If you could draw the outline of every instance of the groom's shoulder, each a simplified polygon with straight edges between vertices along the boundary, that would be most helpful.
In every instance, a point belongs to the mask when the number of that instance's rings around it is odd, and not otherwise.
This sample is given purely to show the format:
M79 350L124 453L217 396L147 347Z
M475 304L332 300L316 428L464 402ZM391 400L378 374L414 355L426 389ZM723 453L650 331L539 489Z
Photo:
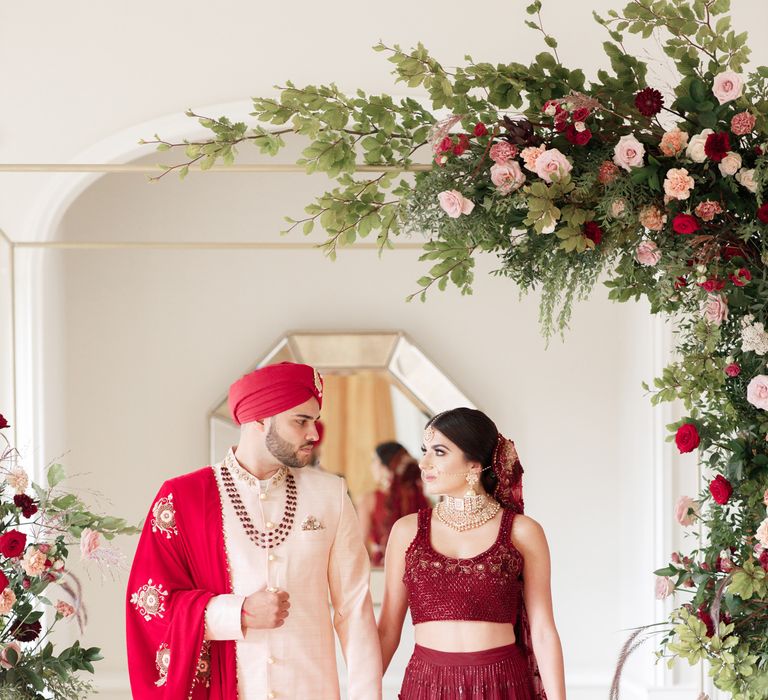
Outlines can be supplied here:
M303 485L311 489L317 494L324 494L338 496L343 487L344 481L343 477L320 469L309 467L305 467L300 469L290 469L298 484Z
M163 483L160 490L162 492L171 492L177 497L185 497L198 498L206 489L215 484L215 479L212 468L208 466L170 478Z

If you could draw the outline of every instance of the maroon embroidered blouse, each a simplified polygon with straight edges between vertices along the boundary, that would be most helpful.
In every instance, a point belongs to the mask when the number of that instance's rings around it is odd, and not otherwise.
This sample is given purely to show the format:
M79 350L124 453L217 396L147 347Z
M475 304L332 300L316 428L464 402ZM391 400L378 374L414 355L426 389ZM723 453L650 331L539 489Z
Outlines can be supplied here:
M510 542L511 528L515 513L504 508L497 540L485 552L468 559L456 559L445 556L433 550L430 540L432 508L426 508L418 511L418 527L416 536L406 551L404 581L413 623L443 620L462 620L513 623L517 622L522 602L522 583L523 557Z

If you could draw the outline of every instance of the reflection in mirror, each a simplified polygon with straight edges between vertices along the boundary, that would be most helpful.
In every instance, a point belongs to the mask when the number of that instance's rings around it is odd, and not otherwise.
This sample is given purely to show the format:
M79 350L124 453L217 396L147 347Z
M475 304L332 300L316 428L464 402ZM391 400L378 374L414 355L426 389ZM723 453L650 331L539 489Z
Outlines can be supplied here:
M381 566L389 530L398 518L424 507L428 502L423 494L417 461L420 455L423 426L430 416L449 408L474 405L428 357L401 332L297 333L286 334L254 367L245 368L241 374L261 366L286 361L301 362L312 365L322 373L325 381L322 414L322 439L315 451L314 467L344 476L358 512L367 546L374 566ZM232 422L225 397L210 413L210 460L215 464L238 440L239 428Z

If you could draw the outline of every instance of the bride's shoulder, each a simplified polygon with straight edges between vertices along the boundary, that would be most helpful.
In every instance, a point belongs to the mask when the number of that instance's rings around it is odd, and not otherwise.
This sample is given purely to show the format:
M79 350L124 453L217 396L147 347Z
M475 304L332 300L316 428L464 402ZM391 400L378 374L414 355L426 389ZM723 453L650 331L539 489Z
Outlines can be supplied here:
M416 534L418 527L418 513L411 513L400 518L394 523L390 531L389 539L406 540L410 541Z
M522 551L526 549L537 549L543 546L546 547L546 537L543 529L539 522L529 516L522 514L517 514L513 520L511 536L513 543L518 549Z

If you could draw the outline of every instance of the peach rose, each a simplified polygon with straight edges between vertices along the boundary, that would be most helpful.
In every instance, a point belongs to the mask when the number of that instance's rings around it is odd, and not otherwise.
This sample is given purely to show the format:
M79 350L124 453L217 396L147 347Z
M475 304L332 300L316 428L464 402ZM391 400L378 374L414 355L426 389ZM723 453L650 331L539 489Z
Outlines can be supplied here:
M729 151L726 155L720 162L718 165L720 172L723 176L731 176L735 175L741 167L742 163L742 158L738 153Z
M453 218L457 218L463 214L467 215L471 213L474 208L474 203L464 197L458 190L442 191L438 195L439 204L449 217Z
M768 410L768 376L762 375L756 375L750 382L747 389L747 399L749 403L762 410Z
M689 134L677 128L664 132L660 144L660 149L663 155L670 157L679 155L685 149L688 144Z
M677 501L675 505L675 517L678 523L685 527L692 525L699 514L699 503L687 496L681 496Z
M657 207L653 205L648 205L640 210L638 217L640 224L648 230L657 231L662 231L667 219L666 215Z
M21 655L21 648L19 644L14 641L3 646L2 650L0 650L0 666L6 669L9 669L14 667L18 661ZM11 663L8 658L8 650L13 650L16 655L16 663Z
M83 560L94 559L93 553L101 546L100 537L100 533L89 528L86 528L82 531L80 541L81 557Z
M614 149L614 155L613 160L616 165L628 171L633 168L642 167L644 160L645 148L636 138L633 133L621 137Z
M763 520L755 534L756 538L763 548L768 548L768 518Z
M28 576L38 576L45 572L47 557L45 554L35 547L29 547L26 551L21 562L22 567Z
M670 169L667 173L664 183L664 190L666 195L672 199L683 200L688 199L695 183L693 178L688 173L687 169L683 168L677 169Z
M741 169L735 176L736 180L751 193L757 193L757 184L754 179L755 169Z
M500 163L494 164L491 168L491 180L500 194L507 194L520 188L525 181L526 177L522 171L518 162L514 161L510 161L505 163Z
M674 592L675 588L673 581L668 577L661 577L659 575L656 579L655 590L656 600L662 600L670 596Z
M768 506L768 489L764 492L763 500L764 506L765 504L767 508Z
M536 172L536 163L540 155L546 150L546 146L541 146L537 147L528 147L522 150L521 155L523 159L525 168L532 172Z
M728 309L727 300L723 295L715 294L709 294L702 310L704 319L709 323L719 326L728 316Z
M17 600L14 592L10 587L6 587L0 594L0 614L5 615L11 612Z
M725 71L715 76L713 83L712 92L721 105L738 98L742 95L743 82L740 76L736 73L732 71Z
M643 241L637 247L635 255L635 259L641 264L645 266L653 266L657 265L661 258L661 254L656 243L652 241Z
M75 608L70 604L60 600L55 604L55 608L58 614L65 618L72 616L75 612Z
M713 130L707 128L698 134L692 137L689 142L686 151L686 156L691 160L697 163L703 163L707 158L705 150L705 146L708 136L714 132Z
M598 172L598 180L601 184L605 185L609 184L618 178L620 170L613 162L606 160L601 163Z
M536 158L535 171L539 177L549 183L552 181L552 176L557 174L560 178L572 170L572 166L564 154L557 149L547 149Z
M706 200L706 201L699 203L695 209L695 213L697 217L706 222L711 221L724 210L718 202L711 200Z

